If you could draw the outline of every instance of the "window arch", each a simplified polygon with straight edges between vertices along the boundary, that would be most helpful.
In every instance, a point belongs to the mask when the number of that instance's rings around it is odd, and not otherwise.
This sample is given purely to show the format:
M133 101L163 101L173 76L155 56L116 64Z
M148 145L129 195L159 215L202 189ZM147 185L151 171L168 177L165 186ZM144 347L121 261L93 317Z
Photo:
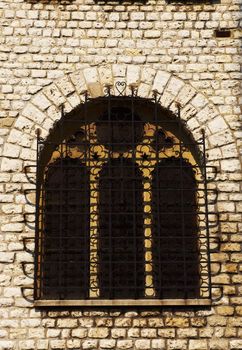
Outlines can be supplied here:
M179 118L159 106L156 98L148 100L132 96L121 96L117 97L109 96L88 101L68 115L64 116L55 128L47 141L38 140L39 160L37 190L38 213L37 211L35 295L37 305L41 305L41 301L55 299L69 301L70 305L113 305L136 304L160 305L164 303L199 304L201 299L210 299L207 226L206 177L204 158L204 138L198 146L185 130ZM56 245L54 237L59 241Z

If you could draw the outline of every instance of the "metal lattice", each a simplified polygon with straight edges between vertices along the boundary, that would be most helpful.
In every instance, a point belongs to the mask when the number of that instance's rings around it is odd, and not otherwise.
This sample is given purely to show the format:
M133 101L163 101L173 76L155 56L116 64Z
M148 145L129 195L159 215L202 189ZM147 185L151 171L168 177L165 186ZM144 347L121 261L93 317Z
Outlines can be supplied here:
M208 222L207 189L204 134L196 144L185 130L179 116L179 107L177 117L160 107L157 95L148 100L140 98L132 91L131 96L113 96L109 89L104 97L93 99L86 98L86 102L71 113L63 116L46 141L38 137L36 240L35 299L59 300L114 299L189 299L210 297L210 281L208 243Z

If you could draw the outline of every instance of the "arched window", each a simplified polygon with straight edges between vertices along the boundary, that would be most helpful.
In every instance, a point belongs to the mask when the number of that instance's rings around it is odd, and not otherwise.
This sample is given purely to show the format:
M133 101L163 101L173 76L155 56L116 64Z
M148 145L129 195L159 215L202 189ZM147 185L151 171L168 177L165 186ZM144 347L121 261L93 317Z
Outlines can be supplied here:
M115 97L110 94L101 98L89 100L68 115L63 116L46 141L38 140L38 159L35 290L36 305L61 305L61 300L65 301L65 305L183 305L209 303L210 290L209 276L206 186L206 170L204 160L204 137L197 145L177 118L168 111L159 106L156 99L142 99L133 95L129 97L123 96Z

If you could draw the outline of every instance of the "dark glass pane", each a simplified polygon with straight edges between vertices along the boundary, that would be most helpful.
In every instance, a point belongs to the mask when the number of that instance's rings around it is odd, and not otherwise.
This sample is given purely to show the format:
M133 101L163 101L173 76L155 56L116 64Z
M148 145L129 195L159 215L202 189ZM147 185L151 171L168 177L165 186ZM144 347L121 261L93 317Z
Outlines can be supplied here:
M100 174L99 188L99 272L100 294L102 298L136 298L144 296L144 244L143 221L143 197L142 175L137 166L131 159L118 158L120 159L110 159L104 166Z
M154 283L157 297L162 298L194 298L199 296L199 288L198 237L196 191L197 190L195 176L191 164L181 158L175 158L171 157L160 161L153 172L152 191L152 206L153 220L152 224L153 240L152 248L153 254Z
M44 223L43 238L43 297L48 299L73 299L84 298L88 296L89 280L89 177L85 166L77 159L73 159L68 158L59 159L49 165L44 186Z

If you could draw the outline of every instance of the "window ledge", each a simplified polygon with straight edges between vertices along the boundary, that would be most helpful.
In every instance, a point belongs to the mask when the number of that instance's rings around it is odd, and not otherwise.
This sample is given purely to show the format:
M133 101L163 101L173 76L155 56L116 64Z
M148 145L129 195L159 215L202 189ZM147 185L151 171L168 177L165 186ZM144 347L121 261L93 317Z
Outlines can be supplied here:
M60 306L119 306L207 306L211 305L211 299L207 299L203 298L204 299L165 299L161 300L155 299L127 299L105 300L98 299L88 300L37 300L34 302L34 306L37 307Z

